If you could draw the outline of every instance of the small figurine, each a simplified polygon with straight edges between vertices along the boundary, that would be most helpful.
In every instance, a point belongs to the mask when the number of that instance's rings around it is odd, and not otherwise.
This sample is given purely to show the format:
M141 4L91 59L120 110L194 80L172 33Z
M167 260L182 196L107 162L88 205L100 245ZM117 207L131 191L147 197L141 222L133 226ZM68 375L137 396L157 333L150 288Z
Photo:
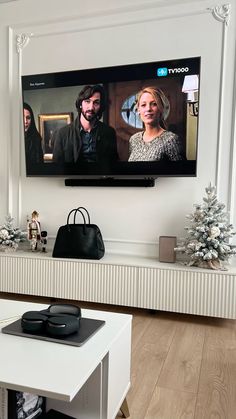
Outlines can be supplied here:
M31 220L28 220L27 225L28 240L30 241L31 249L32 251L36 251L38 247L38 242L41 242L41 228L39 219L39 215L37 211L33 211L32 213Z

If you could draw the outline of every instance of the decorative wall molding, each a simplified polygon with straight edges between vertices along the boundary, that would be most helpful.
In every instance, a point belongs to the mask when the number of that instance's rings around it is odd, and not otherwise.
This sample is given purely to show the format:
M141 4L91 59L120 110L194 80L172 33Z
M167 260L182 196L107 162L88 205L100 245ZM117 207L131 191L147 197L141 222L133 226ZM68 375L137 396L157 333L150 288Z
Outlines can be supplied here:
M230 17L231 4L224 4L224 5L216 6L213 8L209 8L209 9L212 13L212 14L215 18L217 20L228 25L229 25Z
M146 257L157 258L159 250L158 238L156 242L149 242L120 239L115 239L103 237L105 246L106 253L113 254L121 254L127 256ZM56 237L57 236L51 235L47 237L47 251L50 252L53 250ZM22 242L20 247L23 251L29 252L29 242L27 241L23 243ZM182 258L178 256L178 261Z
M21 33L16 35L16 48L18 53L20 53L28 44L30 40L30 39L33 35L32 33L30 34Z
M229 207L231 211L230 212L230 221L236 228L236 75L235 73L234 80L234 84L235 88L234 91L232 119L232 135L230 155L231 155L230 166L231 171L232 175L230 180L229 191ZM236 65L236 59L235 61L235 67ZM236 239L234 243L235 245L236 243Z
M221 75L220 84L219 107L218 132L217 147L216 167L215 176L215 185L218 192L220 189L221 172L222 170L221 159L223 151L223 145L224 141L223 134L223 119L224 97L224 89L226 73L225 66L226 68L226 59L227 31L227 27L229 26L231 5L229 4L222 4L224 5L219 5L212 8L208 8L214 18L218 21L223 24L222 46L221 51ZM227 210L231 211L231 202L229 198L231 194L231 190L228 190L228 195ZM232 168L232 162L231 164L231 170ZM230 182L227 183L230 185Z
M71 33L86 30L96 29L104 27L113 27L119 25L125 26L124 25L132 23L140 23L150 21L168 20L177 18L194 16L209 13L212 9L199 7L199 5L194 6L193 2L188 8L186 2L182 8L174 3L168 2L168 5L154 1L154 2L139 4L135 4L135 10L133 5L129 5L118 7L108 8L85 13L82 11L77 15L70 15L59 18L50 18L46 20L40 20L34 23L34 27L37 27L39 33L33 35L39 37L48 35L53 33L54 35L61 34L60 25L65 26L68 22L69 28L65 33ZM19 24L13 25L16 31L32 27L30 23ZM50 30L49 31L41 30L46 27ZM56 24L58 31L54 29ZM102 22L107 22L104 26ZM91 23L94 19L95 24Z
M144 5L140 4L135 7L127 5L127 6L87 13L80 13L79 15L68 16L64 18L51 19L35 22L34 28L38 30L31 34L21 33L17 34L19 46L16 50L21 49L29 42L29 38L33 36L37 38L64 34L74 33L111 27L122 26L133 24L166 20L172 20L178 18L195 16L210 13L219 21L229 24L231 4L220 5L213 8L205 8L193 7L193 4L188 8L183 9L173 4L168 5L168 6L152 2ZM24 30L28 27L33 27L28 24L22 25L14 25L15 31ZM175 12L170 11L175 7ZM68 26L65 30L65 28L68 22Z
M19 140L18 141L17 148L19 152L18 160L19 170L17 182L18 184L16 189L15 183L16 181L12 173L13 164L12 161L12 151L16 148L13 140L13 136L16 131L18 132L18 139L22 138L22 133L21 129L22 125L22 113L21 94L20 96L21 88L22 60L22 51L29 43L30 39L33 35L33 33L17 33L14 27L9 26L8 30L9 32L9 84L10 106L10 115L15 114L15 104L20 102L20 111L18 106L17 113L19 110L19 126L10 126L11 136L11 140L8 145L9 152L8 155L8 166L9 170L8 177L8 213L14 217L16 223L18 224L20 220L22 199L21 186L22 186L21 179L21 156L19 144ZM13 93L15 90L17 85L18 100L16 101L16 97ZM17 52L17 56L15 56Z

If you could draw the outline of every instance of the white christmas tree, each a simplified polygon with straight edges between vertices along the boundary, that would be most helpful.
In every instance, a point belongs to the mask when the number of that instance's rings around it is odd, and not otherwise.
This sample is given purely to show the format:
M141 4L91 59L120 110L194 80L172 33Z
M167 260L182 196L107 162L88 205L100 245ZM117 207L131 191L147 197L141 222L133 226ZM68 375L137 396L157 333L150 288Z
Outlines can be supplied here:
M4 224L0 226L0 248L5 249L10 248L8 249L16 250L20 242L25 241L26 239L26 233L21 231L19 228L14 228L13 223L13 217L12 219L10 215L8 215Z
M185 227L187 233L187 237L175 250L186 254L190 258L189 265L193 265L203 267L214 269L220 269L224 268L222 262L227 261L231 256L236 254L236 246L230 244L229 240L235 233L233 230L233 225L228 222L228 213L224 212L225 205L217 201L216 188L210 184L209 186L205 188L207 197L203 199L203 205L195 204L195 213L186 216L190 221L189 226Z

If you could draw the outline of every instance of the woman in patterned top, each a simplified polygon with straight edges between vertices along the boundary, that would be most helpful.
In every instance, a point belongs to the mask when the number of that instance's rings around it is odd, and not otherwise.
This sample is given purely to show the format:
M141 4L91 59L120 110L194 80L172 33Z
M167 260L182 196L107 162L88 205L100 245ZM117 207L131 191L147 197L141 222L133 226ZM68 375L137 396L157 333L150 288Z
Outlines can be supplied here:
M166 130L166 126L165 121L168 116L170 108L169 101L162 91L162 90L155 87L146 87L139 92L137 100L137 109L144 126L144 131L138 132L132 136L129 141L129 161L152 161L167 160L176 161L184 159L181 143L178 136L173 132Z

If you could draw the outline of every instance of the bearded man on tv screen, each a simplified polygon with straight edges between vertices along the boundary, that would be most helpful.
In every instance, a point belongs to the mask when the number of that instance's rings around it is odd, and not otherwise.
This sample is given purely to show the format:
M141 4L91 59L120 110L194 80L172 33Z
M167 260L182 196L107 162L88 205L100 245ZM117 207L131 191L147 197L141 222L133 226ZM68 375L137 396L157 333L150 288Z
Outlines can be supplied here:
M53 161L57 163L83 163L92 162L105 165L118 160L116 133L114 129L106 124L100 121L105 109L105 93L103 87L100 85L88 86L83 88L79 94L75 104L78 112L78 115L75 121L61 128L55 133L53 155Z

